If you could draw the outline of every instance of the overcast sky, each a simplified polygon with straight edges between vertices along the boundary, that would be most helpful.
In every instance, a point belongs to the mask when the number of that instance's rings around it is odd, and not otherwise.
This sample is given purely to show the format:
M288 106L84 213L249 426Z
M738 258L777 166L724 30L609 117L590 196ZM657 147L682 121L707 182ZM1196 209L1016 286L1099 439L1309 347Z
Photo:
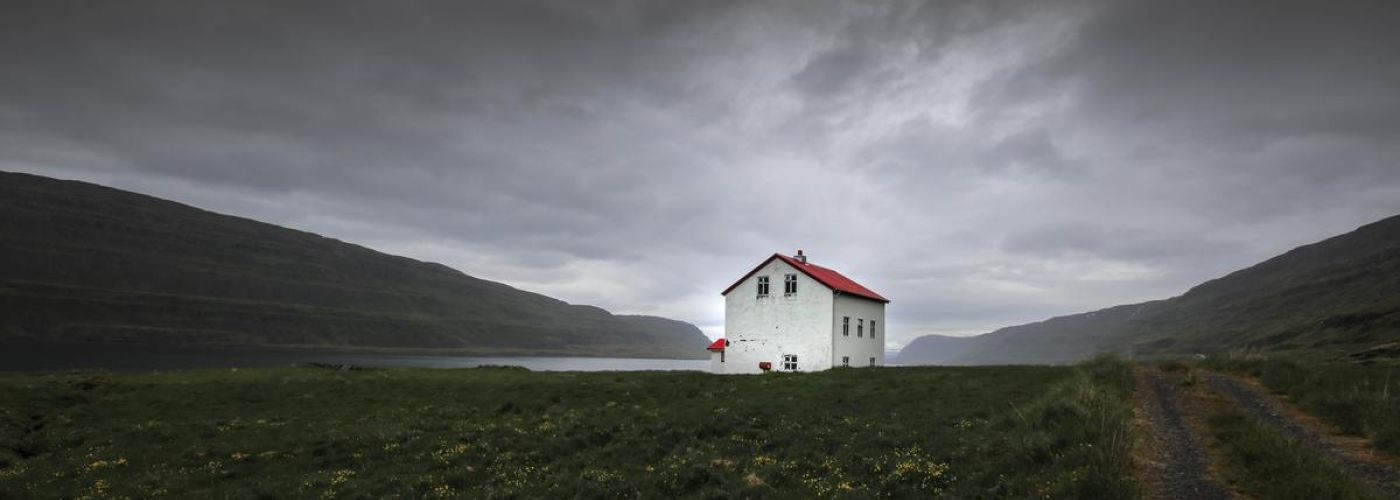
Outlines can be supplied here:
M716 337L723 333L722 289L773 252L807 251L814 263L834 268L887 296L891 348L926 333L971 334L1057 315L1176 295L1197 283L1400 211L1400 3L1204 1L666 2L628 1L120 1L10 0L0 7L0 169L91 181L347 240L382 251L447 264L471 275L622 313L655 314L690 321Z

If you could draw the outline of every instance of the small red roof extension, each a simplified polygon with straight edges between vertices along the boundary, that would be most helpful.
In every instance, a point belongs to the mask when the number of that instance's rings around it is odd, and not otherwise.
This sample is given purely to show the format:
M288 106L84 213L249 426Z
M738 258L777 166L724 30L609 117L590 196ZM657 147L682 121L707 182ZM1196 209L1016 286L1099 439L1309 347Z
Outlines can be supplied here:
M724 338L720 338L708 346L706 350L715 351L724 351L726 346L726 342Z
M775 253L722 292L722 295L726 295L774 259L779 259L828 287L839 292L858 296L886 303L891 302L877 293L848 278L834 270L808 263L804 263L791 257Z

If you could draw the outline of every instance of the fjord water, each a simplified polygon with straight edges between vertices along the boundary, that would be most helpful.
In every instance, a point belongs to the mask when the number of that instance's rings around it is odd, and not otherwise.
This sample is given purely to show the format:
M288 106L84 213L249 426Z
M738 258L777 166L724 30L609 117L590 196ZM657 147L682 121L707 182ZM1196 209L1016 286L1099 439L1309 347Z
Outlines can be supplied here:
M133 371L271 367L314 363L363 367L467 368L486 365L520 366L535 371L580 371L707 370L709 361L703 360L574 357L495 357L372 353L326 350L237 347L178 347L123 344L2 342L0 346L0 371L38 371L93 370Z

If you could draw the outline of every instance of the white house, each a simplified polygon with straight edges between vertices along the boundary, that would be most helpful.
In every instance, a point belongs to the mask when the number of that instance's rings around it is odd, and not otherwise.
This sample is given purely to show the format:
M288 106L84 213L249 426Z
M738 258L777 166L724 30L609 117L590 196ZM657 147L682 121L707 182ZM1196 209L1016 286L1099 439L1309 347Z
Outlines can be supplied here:
M815 371L844 366L880 366L884 365L885 309L888 299L831 269L809 263L800 249L795 256L773 255L746 274L722 293L726 301L725 337L710 345L712 370L717 373L760 373L767 370L788 371Z

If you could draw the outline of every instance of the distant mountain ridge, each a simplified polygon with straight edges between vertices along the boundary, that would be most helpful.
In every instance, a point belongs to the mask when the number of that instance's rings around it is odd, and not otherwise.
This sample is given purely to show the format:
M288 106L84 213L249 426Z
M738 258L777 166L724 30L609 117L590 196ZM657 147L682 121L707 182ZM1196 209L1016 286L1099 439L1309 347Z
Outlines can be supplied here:
M1211 353L1246 348L1268 350L1320 349L1354 350L1400 340L1400 215L1362 226L1349 233L1303 246L1256 265L1198 285L1182 295L1168 299L1112 307L1088 313L1058 317L1035 323L1004 328L986 334L961 338L927 336L916 339L903 349L895 361L901 364L980 364L1069 362L1107 351L1146 355L1177 353Z
M114 341L191 345L214 344L452 349L478 354L565 355L696 358L705 355L706 337L694 325L664 318L614 315L597 307L577 305L470 276L442 265L387 254L310 233L203 210L162 199L76 181L64 181L26 174L0 172L0 338L77 341Z
M931 334L919 337L912 341L901 349L896 355L891 357L896 364L903 364L912 360L918 360L909 364L949 364L954 362L975 345L969 341L970 337L962 337Z

